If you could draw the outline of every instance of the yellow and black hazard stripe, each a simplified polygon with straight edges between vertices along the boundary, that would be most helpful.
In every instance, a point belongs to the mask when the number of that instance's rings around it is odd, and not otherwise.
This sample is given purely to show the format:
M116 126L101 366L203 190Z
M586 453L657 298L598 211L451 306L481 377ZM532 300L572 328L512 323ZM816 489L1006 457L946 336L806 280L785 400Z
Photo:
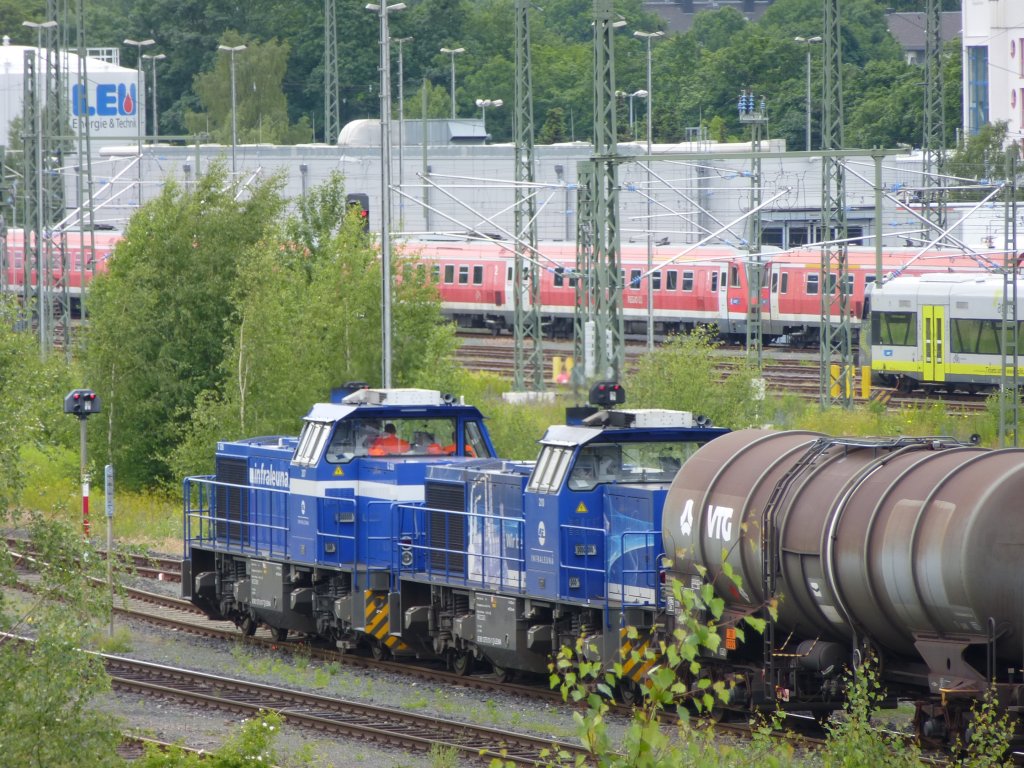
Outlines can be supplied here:
M620 628L620 660L623 672L623 676L637 683L642 683L650 671L658 661L656 653L650 650L650 635L642 635L634 639L629 638L627 628Z
M382 643L394 654L412 650L399 638L390 634L390 623L388 597L386 593L377 592L367 589L364 593L365 601L365 617L364 632Z

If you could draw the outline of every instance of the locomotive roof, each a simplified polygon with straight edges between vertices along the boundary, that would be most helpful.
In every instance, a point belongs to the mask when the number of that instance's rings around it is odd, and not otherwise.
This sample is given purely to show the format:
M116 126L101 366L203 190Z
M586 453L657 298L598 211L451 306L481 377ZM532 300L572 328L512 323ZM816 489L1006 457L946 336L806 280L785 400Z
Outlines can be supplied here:
M695 442L702 442L712 439L728 432L726 428L708 427L669 427L627 428L613 427L607 428L561 425L555 425L549 427L539 442L543 445L550 445L564 447L576 447L591 443L674 441Z
M356 414L365 417L394 418L424 416L438 417L451 416L475 416L483 418L482 413L474 406L458 404L428 405L411 406L407 405L350 404L316 403L304 418L305 421L329 422L337 422Z

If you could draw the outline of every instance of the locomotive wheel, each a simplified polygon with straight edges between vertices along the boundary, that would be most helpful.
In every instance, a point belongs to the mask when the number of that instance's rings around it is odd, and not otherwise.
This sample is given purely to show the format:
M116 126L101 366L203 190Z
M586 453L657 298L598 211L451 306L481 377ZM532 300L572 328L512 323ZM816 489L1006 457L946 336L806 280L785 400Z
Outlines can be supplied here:
M272 633L275 640L279 642L286 640L288 633L288 628L278 627L277 628L273 628Z
M371 643L370 648L371 656L378 661L382 661L391 657L390 649L381 641L378 640Z
M493 675L500 683L507 683L513 678L514 674L512 670L507 669L507 668L492 664Z
M451 668L458 676L468 676L472 670L473 664L473 654L463 651L453 651L451 658Z
M622 703L628 706L634 705L640 701L641 697L641 692L639 686L635 681L627 679L620 679L617 689L618 696Z
M257 627L257 623L254 617L247 615L237 624L244 636L249 637L253 636L255 634Z

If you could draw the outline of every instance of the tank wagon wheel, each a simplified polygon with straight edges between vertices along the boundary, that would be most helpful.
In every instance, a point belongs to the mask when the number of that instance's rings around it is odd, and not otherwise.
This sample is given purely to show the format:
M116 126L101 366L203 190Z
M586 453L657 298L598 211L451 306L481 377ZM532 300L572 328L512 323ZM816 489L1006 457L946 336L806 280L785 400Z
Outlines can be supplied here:
M471 652L463 651L453 651L450 657L450 665L455 674L461 676L468 676L472 670L474 658Z
M255 634L257 627L257 620L251 615L246 615L236 623L244 636L249 637L253 636Z

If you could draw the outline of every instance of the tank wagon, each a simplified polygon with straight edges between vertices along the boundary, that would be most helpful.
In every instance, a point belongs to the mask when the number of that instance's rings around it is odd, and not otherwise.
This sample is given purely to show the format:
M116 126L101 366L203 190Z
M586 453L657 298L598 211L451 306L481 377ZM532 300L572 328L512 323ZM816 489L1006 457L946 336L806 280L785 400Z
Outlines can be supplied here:
M361 390L335 403L314 405L299 437L266 437L217 444L216 474L185 479L185 555L182 592L213 619L232 620L248 633L265 624L283 639L291 631L335 643L342 650L365 645L375 654L441 659L463 675L484 661L497 673L545 672L552 652L585 636L607 662L622 661L627 672L623 692L635 691L651 664L633 661L631 652L649 642L664 616L661 516L669 486L679 469L701 445L728 433L691 413L655 409L582 410L580 421L547 429L536 463L497 460L480 412L433 392L418 390ZM621 404L624 396L618 385L602 384L591 400L602 406ZM627 638L626 626L638 627L639 637Z
M891 696L910 696L917 701L916 725L921 736L944 739L965 735L971 703L995 680L1001 702L1016 712L1024 701L1024 583L1020 568L1024 551L1024 517L1018 513L1024 493L1024 450L988 450L943 438L843 439L806 432L736 431L706 445L684 464L667 494L662 533L671 566L668 574L692 589L710 580L727 605L725 621L759 612L767 600L780 599L777 621L770 624L763 640L728 650L709 662L719 677L733 682L734 705L745 709L768 707L825 712L840 706L842 668L870 656L877 657L883 680ZM723 558L742 576L741 588L729 588L721 578Z

